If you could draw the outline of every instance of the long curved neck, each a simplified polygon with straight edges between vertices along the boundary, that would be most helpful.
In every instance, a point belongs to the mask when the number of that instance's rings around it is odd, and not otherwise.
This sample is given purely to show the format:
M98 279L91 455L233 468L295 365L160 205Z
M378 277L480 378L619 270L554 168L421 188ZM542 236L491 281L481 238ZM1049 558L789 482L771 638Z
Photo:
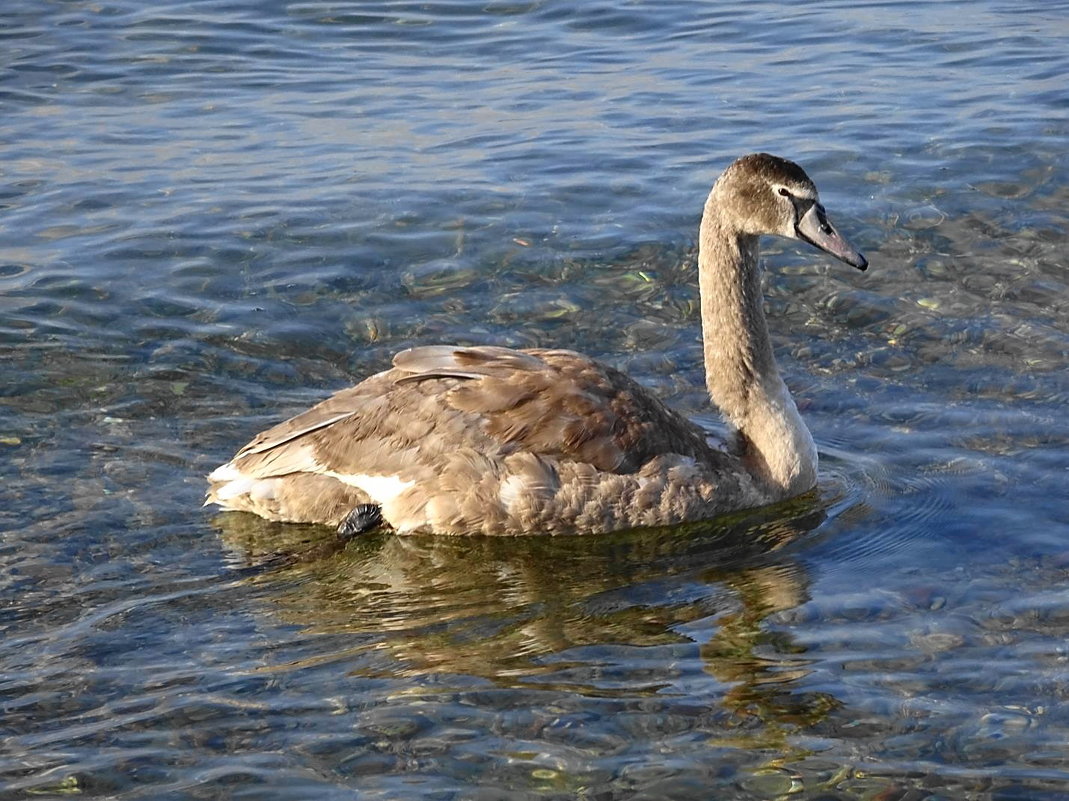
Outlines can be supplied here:
M765 318L758 265L758 237L734 230L720 216L715 189L706 204L700 231L698 263L706 379L711 399L738 433L739 453L750 474L776 499L791 497L812 488L816 483L817 458L815 445L776 366Z

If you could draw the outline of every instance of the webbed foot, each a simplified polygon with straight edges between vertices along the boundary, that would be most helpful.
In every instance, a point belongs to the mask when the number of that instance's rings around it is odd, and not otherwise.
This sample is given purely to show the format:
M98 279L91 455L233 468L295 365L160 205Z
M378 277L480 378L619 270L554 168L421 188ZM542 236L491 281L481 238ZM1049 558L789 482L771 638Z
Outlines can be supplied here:
M337 527L338 534L343 537L350 538L379 527L383 522L381 507L375 504L360 504L350 511Z

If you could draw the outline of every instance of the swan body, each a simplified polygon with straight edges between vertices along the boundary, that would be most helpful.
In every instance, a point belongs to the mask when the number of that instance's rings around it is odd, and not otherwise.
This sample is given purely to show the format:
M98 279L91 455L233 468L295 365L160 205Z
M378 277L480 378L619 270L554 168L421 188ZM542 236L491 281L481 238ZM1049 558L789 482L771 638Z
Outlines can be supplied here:
M209 475L208 503L278 521L324 523L351 532L384 522L399 533L488 534L593 533L698 520L783 500L813 488L817 474L817 449L776 367L764 315L758 261L758 237L765 233L803 240L864 271L868 262L830 225L812 182L798 165L765 153L738 158L717 180L705 205L699 237L698 267L706 377L710 397L736 433L730 449L711 446L707 433L622 373L572 351L491 347L425 346L398 352L391 367L262 433Z

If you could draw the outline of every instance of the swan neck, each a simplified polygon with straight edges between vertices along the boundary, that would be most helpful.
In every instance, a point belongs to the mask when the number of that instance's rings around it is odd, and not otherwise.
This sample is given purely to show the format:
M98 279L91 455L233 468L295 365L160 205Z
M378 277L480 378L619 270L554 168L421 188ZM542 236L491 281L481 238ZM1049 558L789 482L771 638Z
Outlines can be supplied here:
M706 379L711 400L737 432L738 454L756 482L766 487L772 500L790 497L810 489L816 482L816 447L776 366L764 312L759 265L758 237L735 230L721 218L714 190L706 206L700 231L698 263Z

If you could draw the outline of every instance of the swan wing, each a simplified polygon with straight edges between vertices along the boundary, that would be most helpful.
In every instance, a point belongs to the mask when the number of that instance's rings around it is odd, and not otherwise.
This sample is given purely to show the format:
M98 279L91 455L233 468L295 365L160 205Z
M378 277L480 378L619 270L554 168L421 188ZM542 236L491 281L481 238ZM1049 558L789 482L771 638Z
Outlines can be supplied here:
M703 430L663 405L651 392L618 371L579 354L563 350L516 350L498 347L427 346L403 351L394 358L394 369L380 373L263 432L241 449L230 463L245 476L260 478L298 472L350 474L399 470L408 476L419 463L433 470L436 456L471 448L488 456L524 452L540 457L588 464L602 472L631 473L658 454L673 453L716 462L717 452L707 446Z
M656 455L672 453L708 461L716 458L700 428L664 405L654 394L619 371L568 350L514 350L496 347L452 348L439 346L402 351L394 360L395 368L405 373L401 383L464 376L444 391L448 405L477 419L482 430L499 443L540 456L588 464L603 472L632 473Z

